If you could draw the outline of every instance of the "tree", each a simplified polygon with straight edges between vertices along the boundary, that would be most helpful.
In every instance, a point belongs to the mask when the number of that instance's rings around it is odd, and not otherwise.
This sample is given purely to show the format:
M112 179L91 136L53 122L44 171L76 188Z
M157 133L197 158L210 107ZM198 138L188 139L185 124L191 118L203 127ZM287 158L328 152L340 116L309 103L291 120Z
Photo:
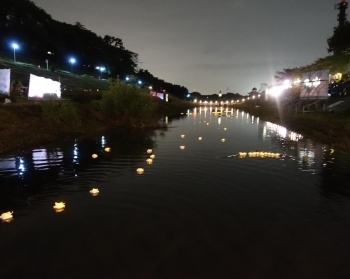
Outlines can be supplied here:
M327 40L328 44L328 51L329 53L333 52L335 54L339 54L344 53L349 54L350 50L350 23L346 21L344 25L342 26L335 27L334 30L333 36L331 37Z

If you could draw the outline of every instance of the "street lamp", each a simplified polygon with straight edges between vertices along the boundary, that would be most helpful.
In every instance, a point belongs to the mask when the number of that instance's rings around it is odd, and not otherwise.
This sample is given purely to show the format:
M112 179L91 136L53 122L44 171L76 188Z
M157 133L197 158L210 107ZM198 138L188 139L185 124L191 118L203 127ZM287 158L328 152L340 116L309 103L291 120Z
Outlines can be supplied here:
M16 62L16 57L15 53L16 49L20 48L19 47L18 44L14 43L13 42L12 47L14 51L14 59L13 60L15 64Z
M105 67L96 67L96 70L97 68L100 72L99 81L101 79L102 73L106 70Z
M73 64L75 64L76 60L74 58L70 58L69 62L71 63L71 72L73 72Z

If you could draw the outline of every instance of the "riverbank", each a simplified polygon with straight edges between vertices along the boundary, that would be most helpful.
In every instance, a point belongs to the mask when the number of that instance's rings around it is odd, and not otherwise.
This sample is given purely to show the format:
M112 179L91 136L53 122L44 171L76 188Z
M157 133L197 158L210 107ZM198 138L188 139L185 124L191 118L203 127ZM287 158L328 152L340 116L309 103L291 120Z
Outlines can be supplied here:
M350 110L346 109L341 112L329 112L329 110L324 110L312 111L304 113L300 112L296 113L294 111L279 107L276 103L261 101L259 102L249 102L235 105L235 108L243 110L260 118L263 120L272 122L283 126L315 141L326 144L332 148L345 152L350 152Z
M65 101L49 101L33 102L13 103L4 105L0 105L0 153L4 153L17 150L26 149L35 146L59 140L95 133L109 129L125 128L130 129L166 128L166 125L158 120L164 115L169 115L182 112L192 107L191 103L185 102L175 98L169 103L155 99L154 101L157 107L157 120L144 122L140 121L137 125L133 125L124 118L113 118L109 116L105 112L95 108L93 104L82 104ZM58 111L50 102L60 103L60 108Z

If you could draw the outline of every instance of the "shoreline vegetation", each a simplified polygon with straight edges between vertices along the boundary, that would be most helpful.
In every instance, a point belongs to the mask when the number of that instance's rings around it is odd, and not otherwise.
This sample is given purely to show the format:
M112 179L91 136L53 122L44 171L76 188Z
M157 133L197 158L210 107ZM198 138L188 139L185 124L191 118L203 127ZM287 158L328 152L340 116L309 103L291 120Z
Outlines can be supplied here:
M108 89L91 91L68 90L62 91L62 100L29 100L20 96L11 96L12 103L8 104L0 104L0 154L28 148L35 146L69 138L102 132L107 129L121 128L130 129L156 129L160 128L167 129L166 124L161 121L162 117L174 115L195 107L196 104L169 95L169 102L150 96L148 90L142 89L134 85L128 85L120 81L110 80ZM350 108L341 112L333 113L323 110L315 111L311 113L293 112L279 106L275 101L252 100L244 103L234 104L229 106L246 112L261 118L261 120L273 122L301 134L305 137L343 152L350 152ZM5 95L0 95L0 102L4 103Z
M29 148L34 146L78 136L97 133L109 129L117 128L134 129L167 129L166 125L160 119L164 116L173 115L194 107L193 103L181 100L170 95L169 102L150 96L148 91L133 85L127 85L122 82L110 80L108 90L96 92L62 92L62 100L30 100L20 97L11 97L12 103L6 104L0 104L0 154ZM4 103L5 95L0 97L0 102Z
M122 83L111 82L110 89L100 93L101 100L94 94L89 100L88 95L84 94L84 102L80 101L81 94L70 93L74 101L68 100L55 100L41 101L27 100L9 104L0 105L0 116L2 120L0 124L0 154L28 148L34 146L78 136L97 133L109 129L119 128L132 129L167 129L167 125L159 120L166 115L175 115L195 107L195 104L172 97L169 103L150 96L147 92L134 86L129 86ZM261 102L249 102L233 105L232 107L254 115L262 120L271 122L281 125L310 139L346 153L350 152L350 111L346 110L342 113L331 113L327 111L319 111L311 113L302 113L288 112L279 108L277 104L273 102L259 101Z
M322 144L325 144L332 148L342 152L350 153L350 109L348 108L341 112L332 113L326 110L320 110L304 113L299 111L297 113L292 110L289 110L280 106L275 102L271 101L250 101L252 102L243 103L234 105L234 108L244 111L262 119L262 120L272 122L285 127L288 129L301 134L305 137Z

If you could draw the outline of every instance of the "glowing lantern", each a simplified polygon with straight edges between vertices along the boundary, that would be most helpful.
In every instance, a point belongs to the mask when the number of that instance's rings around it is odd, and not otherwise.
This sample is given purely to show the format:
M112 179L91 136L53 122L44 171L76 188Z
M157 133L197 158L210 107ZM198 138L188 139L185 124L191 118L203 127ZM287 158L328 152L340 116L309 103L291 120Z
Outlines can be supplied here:
M142 168L137 168L137 170L136 170L138 174L140 174L144 173L144 169Z
M197 139L201 141L202 139L202 137L200 137Z
M57 213L64 211L65 205L65 203L63 202L55 202L55 205L53 207Z
M225 126L224 130L226 131L227 129Z
M93 196L97 196L99 194L99 190L97 188L93 188L93 189L89 191Z
M180 149L183 150L185 149L185 146L180 146Z
M223 139L221 139L222 142L226 142L225 141L224 137Z
M13 217L13 212L14 211L10 212L11 211L3 213L0 215L0 219L2 219L4 221L8 221L12 219Z
M92 158L94 158L94 159L98 157L98 155L96 154L92 154Z
M206 124L209 125L209 123Z
M153 162L154 161L150 158L149 157L146 161L147 164L152 164Z
M181 138L185 138L185 135L181 135Z
M110 152L111 150L111 148L110 147L106 147L104 150L106 151L104 152Z
M154 159L155 157L155 155L153 153L151 156L150 154L150 159Z
M147 152L149 154L151 154L153 152L152 149L148 149Z

